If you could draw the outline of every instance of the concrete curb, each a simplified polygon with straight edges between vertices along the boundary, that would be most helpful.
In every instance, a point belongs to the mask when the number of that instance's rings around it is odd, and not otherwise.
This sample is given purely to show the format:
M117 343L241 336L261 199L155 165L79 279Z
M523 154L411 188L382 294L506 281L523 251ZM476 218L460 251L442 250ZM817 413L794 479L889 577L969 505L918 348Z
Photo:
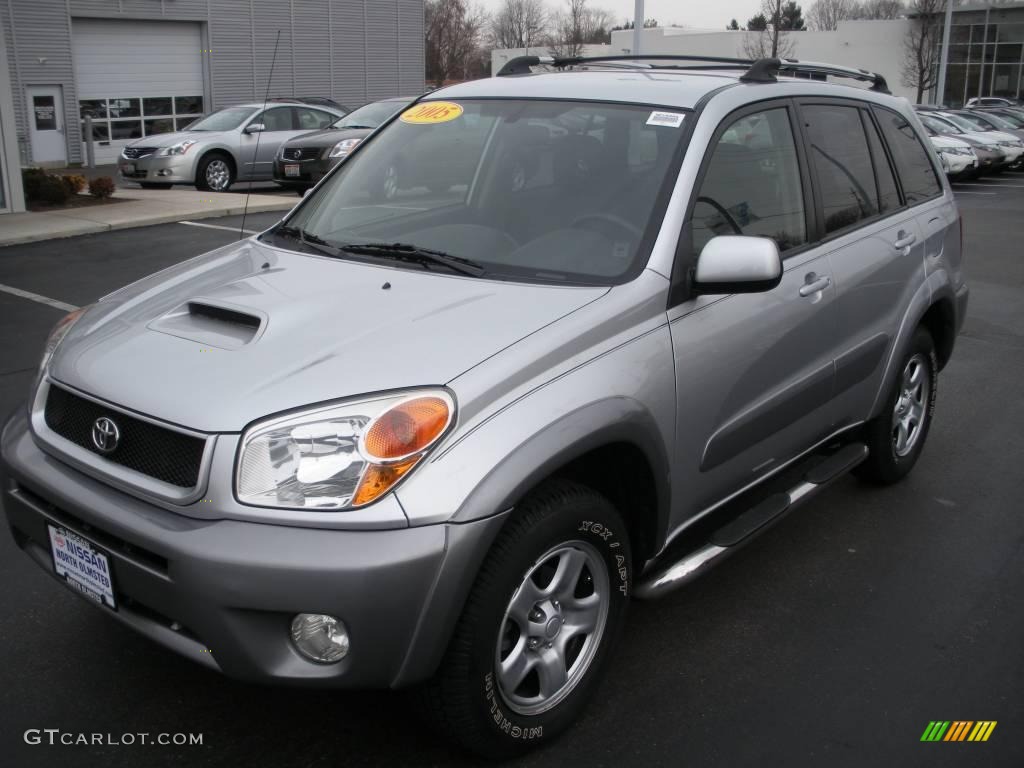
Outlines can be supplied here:
M0 247L124 229L143 227L186 220L197 220L242 214L246 208L244 200L233 200L226 205L216 206L205 204L211 194L200 200L156 198L144 199L132 189L132 200L111 207L70 209L65 211L53 211L0 215ZM247 209L249 213L256 213L291 210L300 198L259 195L251 198ZM245 198L241 193L232 197Z

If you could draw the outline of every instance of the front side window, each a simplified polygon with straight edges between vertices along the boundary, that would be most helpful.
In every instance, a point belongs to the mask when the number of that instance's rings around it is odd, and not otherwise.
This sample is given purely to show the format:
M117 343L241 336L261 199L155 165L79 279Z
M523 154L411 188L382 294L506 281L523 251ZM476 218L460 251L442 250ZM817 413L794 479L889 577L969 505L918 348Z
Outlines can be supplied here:
M298 120L298 128L304 130L317 130L328 127L336 119L334 115L323 111L309 108L300 107L295 109Z
M369 140L303 202L287 224L334 246L399 243L440 251L479 263L484 269L483 277L561 283L612 284L622 281L645 261L650 246L644 235L651 222L660 221L668 196L659 194L678 166L677 151L684 137L685 110L661 111L648 106L544 100L467 100L456 102L421 101Z
M877 215L879 210L871 156L858 107L816 104L803 107L802 112L807 128L810 155L820 191L826 234L835 232Z
M728 126L715 145L695 202L690 223L694 252L698 253L715 236L733 234L774 238L781 253L807 242L805 207L795 144L787 109L779 107L741 117Z
M264 124L264 130L269 132L280 131L287 131L292 130L292 117L293 109L289 107L279 108L269 109L253 121Z
M941 194L942 187L928 153L920 141L916 132L906 119L900 115L887 109L877 108L876 112L883 136L890 149L897 172L902 184L907 205L913 205Z

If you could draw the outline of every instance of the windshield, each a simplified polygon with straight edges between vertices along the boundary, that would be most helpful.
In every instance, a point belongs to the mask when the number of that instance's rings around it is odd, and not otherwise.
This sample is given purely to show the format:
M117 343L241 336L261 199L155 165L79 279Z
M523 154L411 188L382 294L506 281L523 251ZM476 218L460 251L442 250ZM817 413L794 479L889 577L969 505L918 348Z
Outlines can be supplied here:
M397 112L408 105L409 101L384 101L364 105L333 124L332 128L376 128Z
M920 119L922 120L923 124L940 135L954 135L960 132L959 128L943 119L929 115L919 115Z
M989 126L976 125L971 121L960 115L948 114L941 117L946 120L965 131L989 131L993 129Z
M218 111L190 125L188 130L195 131L224 131L236 129L248 118L256 112L256 108L244 107L234 107Z
M1009 127L1016 128L1024 127L1024 118L1016 115L1004 112L992 116L999 119Z
M650 245L645 235L649 223L660 220L667 196L658 196L677 163L676 152L682 141L685 115L641 106L531 100L468 100L457 103L429 101L418 104L360 148L287 221L288 225L332 246L392 242L437 250L479 263L484 277L613 285L645 261Z

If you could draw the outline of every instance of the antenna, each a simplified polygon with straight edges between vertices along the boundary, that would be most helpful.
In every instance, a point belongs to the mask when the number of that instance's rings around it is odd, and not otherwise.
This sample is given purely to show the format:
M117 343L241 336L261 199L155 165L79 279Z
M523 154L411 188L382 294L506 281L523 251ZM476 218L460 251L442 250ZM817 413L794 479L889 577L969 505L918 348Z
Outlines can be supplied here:
M261 117L265 115L267 104L269 100L269 93L271 86L281 32L280 28L277 33L265 97L261 111ZM248 205L251 194L251 186L253 182L250 180L245 200L242 221L240 226L239 239L243 239L245 234L245 223ZM253 166L255 171L262 131L257 134L256 144L253 157Z

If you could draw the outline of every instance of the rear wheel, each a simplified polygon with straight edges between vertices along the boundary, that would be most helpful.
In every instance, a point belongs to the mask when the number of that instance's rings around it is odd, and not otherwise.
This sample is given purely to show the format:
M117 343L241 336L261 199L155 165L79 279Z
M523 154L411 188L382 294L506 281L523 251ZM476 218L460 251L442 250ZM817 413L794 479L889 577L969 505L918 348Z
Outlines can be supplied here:
M504 529L485 561L436 677L424 690L425 713L456 741L473 752L489 758L506 758L549 742L573 723L595 691L624 622L631 577L629 543L623 520L607 500L587 487L560 481L542 487L528 497Z
M234 181L235 175L234 167L229 157L219 153L210 153L202 158L197 167L196 180L196 187L201 190L208 191L223 192L228 190Z
M918 328L897 370L897 376L891 387L883 411L865 427L865 437L870 452L868 458L853 471L861 477L880 484L890 484L899 481L909 473L921 454L932 420L937 389L938 364L932 337L925 328Z

